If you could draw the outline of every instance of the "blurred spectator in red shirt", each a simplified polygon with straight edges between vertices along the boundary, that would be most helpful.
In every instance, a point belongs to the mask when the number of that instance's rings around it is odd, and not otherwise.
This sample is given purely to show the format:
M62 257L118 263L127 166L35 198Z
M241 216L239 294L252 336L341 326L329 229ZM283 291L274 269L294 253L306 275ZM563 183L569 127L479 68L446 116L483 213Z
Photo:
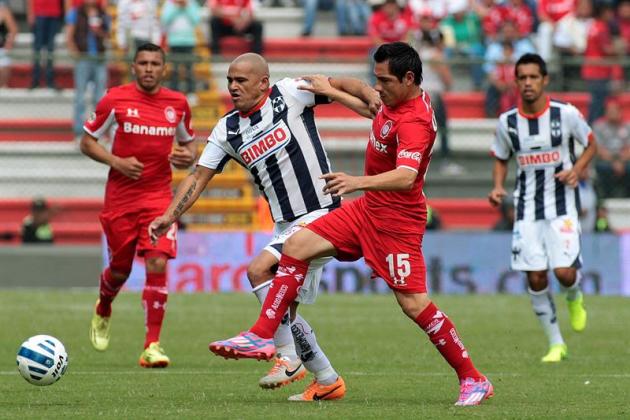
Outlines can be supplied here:
M396 0L386 0L371 16L367 25L367 33L372 42L372 47L369 53L371 65L370 68L369 80L374 84L375 80L373 72L374 62L372 57L374 52L381 44L386 43L400 41L407 41L413 26L413 19L410 10L401 8Z
M630 55L630 0L619 0L617 8L617 20L619 28L620 35L622 40L625 47L625 55L628 56ZM625 79L626 81L630 80L630 64L626 59L626 63L624 67Z
M558 22L564 17L572 12L576 7L576 0L538 0L537 14L540 21L537 31L537 42L539 53L543 58L548 61L552 58L552 38Z
M618 55L611 31L610 24L614 16L612 6L604 3L594 5L594 19L588 30L581 75L586 82L591 96L588 115L588 121L590 125L604 114L604 105L611 89L610 81L621 81L623 77L621 66L611 61Z
M54 80L54 71L53 56L55 44L55 37L61 27L63 20L63 7L62 0L28 0L27 5L27 20L33 31L34 36L33 47L34 52L31 88L39 87L41 74L41 50L45 48L47 50L46 59L46 75L45 73L46 85L50 88L57 89Z
M509 0L501 4L495 4L490 10L483 22L483 29L486 36L492 39L496 38L503 23L507 20L514 21L518 32L521 37L529 36L533 30L534 19L531 10L524 0Z
M211 50L213 54L220 54L220 39L227 36L242 36L250 35L253 39L251 50L256 53L262 54L263 50L263 27L261 22L255 19L252 0L209 0L208 4L211 14L210 22L211 32Z
M396 0L386 0L372 15L368 23L367 31L375 48L385 43L400 41L406 41L412 28L413 24L409 11L405 9L401 9Z

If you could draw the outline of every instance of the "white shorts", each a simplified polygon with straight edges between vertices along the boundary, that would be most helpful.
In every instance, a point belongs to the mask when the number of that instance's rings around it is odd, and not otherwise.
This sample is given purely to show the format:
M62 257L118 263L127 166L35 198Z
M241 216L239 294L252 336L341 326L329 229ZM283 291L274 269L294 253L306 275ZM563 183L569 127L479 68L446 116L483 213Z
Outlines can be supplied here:
M548 220L526 221L516 221L513 228L511 269L518 271L541 271L549 269L574 267L579 269L582 264L580 252L580 237L581 229L577 217L567 215Z
M322 216L329 213L329 209L320 209L304 215L291 222L286 222L276 223L274 229L274 235L271 241L264 249L272 254L279 260L281 256L282 246L288 238L303 227ZM326 257L311 261L304 283L300 289L296 300L301 303L308 304L314 303L316 299L324 265L333 259L330 257Z

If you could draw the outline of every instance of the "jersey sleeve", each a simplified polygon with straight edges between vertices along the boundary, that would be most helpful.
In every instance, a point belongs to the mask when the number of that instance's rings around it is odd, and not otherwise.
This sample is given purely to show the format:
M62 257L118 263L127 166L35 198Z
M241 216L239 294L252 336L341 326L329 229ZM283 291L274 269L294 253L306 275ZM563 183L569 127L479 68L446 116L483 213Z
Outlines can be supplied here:
M510 144L510 140L504 118L499 118L495 132L495 135L493 143L491 147L491 151L492 155L498 159L503 160L509 160L512 154L512 150Z
M306 90L299 89L299 87L308 84L308 82L304 80L300 80L285 78L276 83L277 86L292 97L298 102L305 107L311 107L318 104L329 103L331 102L326 96L316 95Z
M592 134L592 130L579 110L573 105L569 105L569 111L567 116L570 120L571 133L576 140L582 145L587 148L589 140Z
M396 168L406 168L418 172L422 158L425 154L430 152L429 147L430 147L432 134L429 125L408 122L400 124L397 133L398 141L398 145L396 163Z
M95 110L84 124L84 131L93 137L98 138L105 134L115 121L115 103L111 93L107 93L97 104Z
M197 164L201 166L221 172L231 157L225 149L225 138L226 134L225 127L225 122L223 121L216 125L209 137L206 145L201 155Z
M187 101L185 99L183 106L184 109L182 117L177 127L176 138L179 143L187 143L194 140L194 132L191 127L191 112L190 107Z

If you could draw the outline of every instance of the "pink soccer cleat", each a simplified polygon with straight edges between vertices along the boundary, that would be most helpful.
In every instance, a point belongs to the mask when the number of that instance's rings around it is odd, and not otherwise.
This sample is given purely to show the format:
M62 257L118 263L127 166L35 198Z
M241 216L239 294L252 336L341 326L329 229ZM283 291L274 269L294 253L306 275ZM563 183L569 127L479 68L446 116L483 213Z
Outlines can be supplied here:
M461 381L460 386L460 393L458 401L454 404L457 406L472 406L479 405L484 400L492 397L494 394L493 386L489 380L485 377L482 379L467 378Z
M212 352L227 359L229 358L236 359L247 358L261 360L271 360L275 355L275 347L273 343L273 339L268 339L262 338L251 332L247 331L229 339L210 343L209 348Z

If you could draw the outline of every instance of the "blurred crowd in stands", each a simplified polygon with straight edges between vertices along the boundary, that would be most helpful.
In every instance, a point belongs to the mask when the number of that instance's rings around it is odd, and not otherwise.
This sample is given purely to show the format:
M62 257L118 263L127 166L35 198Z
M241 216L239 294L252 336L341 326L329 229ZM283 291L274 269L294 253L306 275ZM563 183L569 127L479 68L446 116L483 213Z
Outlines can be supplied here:
M630 197L630 123L623 119L618 95L627 90L630 71L630 0L108 0L26 0L26 25L33 33L32 89L44 86L55 89L54 38L61 30L65 35L65 44L74 61L75 106L74 129L76 135L80 134L88 106L85 102L88 87L94 89L89 96L94 102L102 96L107 83L107 63L115 52L125 58L141 43L152 42L167 46L176 71L172 72L170 87L191 93L197 90L192 70L197 46L206 44L215 58L221 55L221 39L228 36L244 37L250 42L251 50L264 54L264 25L257 17L259 7L301 7L305 10L301 37L313 37L319 10L335 14L338 36L364 36L375 49L382 43L400 40L412 43L418 50L425 64L423 86L432 98L441 139L439 153L446 173L459 174L462 168L450 163L449 137L444 93L452 89L457 77L469 73L472 89L486 92L485 112L491 118L516 105L517 99L514 83L514 63L525 52L538 52L548 61L552 76L552 91L589 91L591 96L587 118L594 128L600 147L598 159L594 167L598 181L595 187L598 197ZM7 0L0 0L0 88L6 86L19 22L12 14Z

